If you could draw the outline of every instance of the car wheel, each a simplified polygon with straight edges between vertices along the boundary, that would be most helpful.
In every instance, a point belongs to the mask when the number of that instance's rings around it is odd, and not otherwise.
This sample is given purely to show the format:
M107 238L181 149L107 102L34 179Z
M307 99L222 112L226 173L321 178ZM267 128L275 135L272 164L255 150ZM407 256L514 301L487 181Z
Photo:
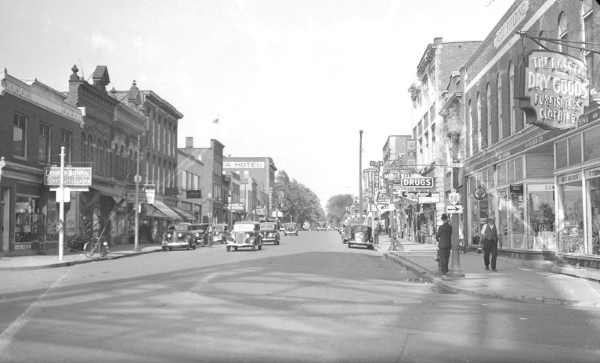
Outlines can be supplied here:
M162 247L162 251L167 251L167 248L166 247Z
M192 244L191 247L194 251L196 249L196 245L194 244Z
M237 251L238 249L238 247L234 247L234 250Z
M262 249L262 245L258 245L258 250L260 251Z
M169 251L172 251L173 249L173 247L168 247Z
M227 253L228 252L230 252L230 248L228 245L226 248Z
M348 248L351 248L351 244L349 242L348 244Z

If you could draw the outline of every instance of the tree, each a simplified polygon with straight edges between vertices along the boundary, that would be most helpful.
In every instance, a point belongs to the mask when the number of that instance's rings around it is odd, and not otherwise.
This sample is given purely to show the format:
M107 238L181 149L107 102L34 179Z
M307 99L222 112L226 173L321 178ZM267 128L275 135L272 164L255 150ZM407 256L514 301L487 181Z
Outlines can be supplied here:
M320 200L313 191L309 188L293 179L283 170L280 170L276 177L274 189L274 194L278 196L283 192L282 204L278 207L283 213L283 221L290 221L292 218L294 222L301 224L305 222L312 224L325 219L324 212L320 204Z
M327 203L327 207L328 211L327 219L330 224L335 226L342 221L347 213L347 207L350 207L353 203L354 197L350 194L341 194L330 197Z

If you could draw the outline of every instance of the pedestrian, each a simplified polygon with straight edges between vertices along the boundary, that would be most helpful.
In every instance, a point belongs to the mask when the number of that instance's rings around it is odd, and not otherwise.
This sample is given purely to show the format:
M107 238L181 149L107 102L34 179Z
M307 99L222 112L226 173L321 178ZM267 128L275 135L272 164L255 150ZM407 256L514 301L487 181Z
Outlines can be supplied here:
M143 244L149 243L151 240L151 231L150 227L147 223L147 221L143 221L141 227L140 225L139 231L140 243Z
M373 224L373 228L374 244L378 244L379 242L379 234L381 226L380 222L378 217L375 217Z
M444 213L441 217L443 224L438 227L438 230L436 235L436 239L438 243L438 247L440 256L440 261L442 273L443 276L446 276L448 272L448 267L451 248L451 243L452 227L449 223L448 215Z
M490 260L490 252L491 254L491 267L492 271L496 271L496 265L498 246L498 235L497 230L495 226L495 221L493 218L489 218L487 223L482 229L481 233L483 237L484 261L486 271L489 270Z

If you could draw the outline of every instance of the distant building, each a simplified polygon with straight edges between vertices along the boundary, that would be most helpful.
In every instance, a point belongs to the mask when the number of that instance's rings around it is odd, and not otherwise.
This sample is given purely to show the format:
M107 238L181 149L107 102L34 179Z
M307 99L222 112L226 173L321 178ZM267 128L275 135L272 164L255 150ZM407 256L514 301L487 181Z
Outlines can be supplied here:
M235 172L240 175L241 179L253 178L257 185L257 194L258 202L257 206L259 209L258 214L270 216L273 209L273 190L275 182L275 173L277 169L271 157L233 157L229 156L224 158L223 165L223 170Z

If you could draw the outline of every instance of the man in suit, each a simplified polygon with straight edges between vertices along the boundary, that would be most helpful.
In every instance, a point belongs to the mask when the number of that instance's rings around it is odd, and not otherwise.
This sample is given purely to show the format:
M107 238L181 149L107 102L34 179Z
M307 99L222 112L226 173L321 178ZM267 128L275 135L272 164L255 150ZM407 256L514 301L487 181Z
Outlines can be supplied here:
M496 265L498 246L498 235L497 230L495 225L495 221L493 218L489 218L487 224L483 228L481 232L483 239L484 259L485 269L489 271L490 259L490 252L492 257L491 261L491 265L492 271L496 271Z
M444 223L438 227L438 230L436 235L436 239L438 243L438 248L439 250L441 267L443 276L446 276L448 272L448 266L451 248L451 243L452 227L449 223L448 215L444 213L441 218Z

